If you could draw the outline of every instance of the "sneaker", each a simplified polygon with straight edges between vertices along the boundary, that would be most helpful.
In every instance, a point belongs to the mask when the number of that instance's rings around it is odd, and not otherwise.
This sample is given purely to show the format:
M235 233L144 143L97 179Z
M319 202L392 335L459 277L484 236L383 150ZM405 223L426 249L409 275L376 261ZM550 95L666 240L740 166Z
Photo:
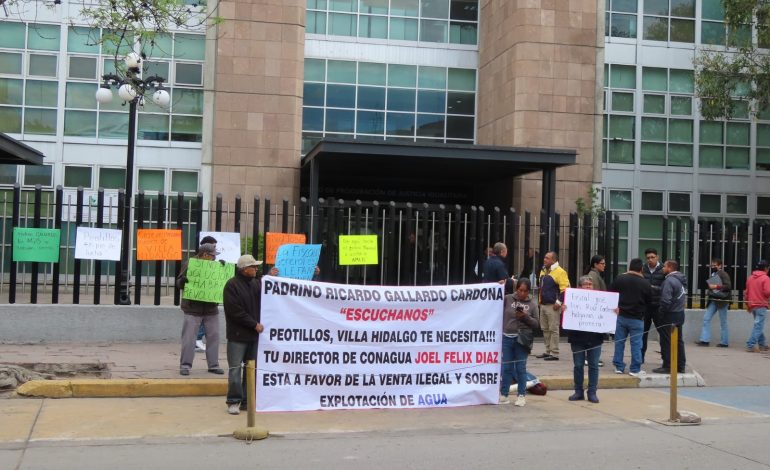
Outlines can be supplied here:
M584 362L585 367L586 366L588 366L588 362L586 359Z
M547 353L544 353L542 354L534 356L539 359L545 359L549 357L551 357L551 355Z
M719 343L718 345L717 343L717 347L723 348L727 348L729 347L728 344Z
M619 374L620 375L624 374L624 371L620 369L615 369L615 374Z
M752 353L760 352L760 349L758 345L755 345L751 347L747 347L746 351Z
M646 375L646 372L642 370L638 371L640 372L629 372L629 375L633 377L641 377Z
M219 375L223 375L224 374L224 370L223 369L219 367L214 367L216 368L210 368L209 367L208 372L211 373Z
M204 344L202 340L196 340L195 347L196 352L205 352L206 348L205 342Z
M523 395L519 395L514 403L514 406L521 407L525 406L526 402L525 396Z
M703 341L697 341L694 343L698 346L704 347L708 347L710 344L709 342Z
M603 367L604 366L604 362L601 360L598 361L598 366L601 367Z
M240 403L239 409L242 411L246 411L248 410L248 406L246 402L244 401Z
M545 361L558 361L559 359L559 357L558 356L550 355L549 356L544 358Z
M652 372L658 374L670 374L671 372L669 368L660 367L660 368L653 369Z
M191 375L190 374L190 370L188 369L182 368L184 369L180 369L180 375L187 376Z
M500 395L498 402L498 404L510 404L510 400L508 396L506 396Z
M232 404L228 406L228 413L232 415L236 415L240 414L239 404Z

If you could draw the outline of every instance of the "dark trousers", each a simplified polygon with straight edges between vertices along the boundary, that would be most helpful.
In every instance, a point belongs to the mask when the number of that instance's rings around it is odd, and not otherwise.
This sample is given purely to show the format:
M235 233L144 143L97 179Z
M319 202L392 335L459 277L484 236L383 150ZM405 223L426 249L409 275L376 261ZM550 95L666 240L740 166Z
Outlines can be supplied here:
M228 378L228 387L226 400L226 404L230 405L235 404L246 404L248 395L246 388L247 383L246 376L246 367L239 367L252 359L256 359L258 345L258 341L248 342L232 341L228 341L227 346L227 357L229 369Z
M684 372L686 361L683 337L682 325L678 324L661 328L659 330L663 368L667 369L671 369L670 359L671 349L671 337L673 328L677 328L678 332L677 345L678 350L677 365L677 369L680 373Z
M645 357L648 341L648 334L654 322L660 336L660 326L663 324L659 309L657 305L653 306L648 306L644 318L644 331L642 339L642 347L641 351L642 357L642 363L646 362Z

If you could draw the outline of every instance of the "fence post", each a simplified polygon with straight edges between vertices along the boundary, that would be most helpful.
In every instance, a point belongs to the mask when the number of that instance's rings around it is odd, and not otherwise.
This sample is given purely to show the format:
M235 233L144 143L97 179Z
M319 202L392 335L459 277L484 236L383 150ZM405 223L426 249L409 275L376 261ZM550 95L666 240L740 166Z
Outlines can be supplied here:
M519 249L518 230L518 226L517 222L518 216L514 207L509 207L509 212L507 216L506 242L509 248L509 272L517 278L516 267L517 254ZM526 253L524 255L526 258Z
M75 257L73 265L73 304L79 304L81 277L81 260L76 258ZM76 220L75 222L76 228L81 226L81 222L83 218L84 191L82 186L77 187L76 204Z
M34 190L33 226L35 228L40 228L40 222L42 199L42 192L41 185L37 184ZM30 301L33 305L37 303L39 268L39 262L32 262L31 265Z
M161 282L163 271L163 261L158 260L155 262L154 305L160 305L161 297ZM156 228L161 229L165 228L165 196L163 192L158 193L157 215L156 216L157 224Z
M578 286L577 280L581 271L578 266L578 215L573 212L569 214L569 234L568 247L570 264L569 269L571 280L573 286Z
M492 235L489 244L493 246L495 243L503 241L501 237L500 230L501 212L499 207L495 206L494 205L492 215L492 224L491 231ZM509 252L511 251L509 248Z
M54 263L52 273L52 304L59 304L60 271L61 257L61 243L60 241L59 254L59 262ZM55 195L54 227L55 228L61 230L62 226L61 219L62 218L63 190L61 185L57 185Z
M619 252L619 232L620 234L619 225L620 227L618 214L613 214L612 223L612 231L613 235L612 250L613 254L612 269L612 276L613 280L618 276Z
M396 229L396 205L394 201L390 201L388 204L387 229L388 242L387 245L387 253L385 253L385 261L387 265L384 284L392 285L396 284L398 275L398 260L399 252L398 248L399 238Z
M17 264L14 260L13 255L13 243L11 243L11 248L10 253L11 257L9 281L9 303L14 304L16 300L17 270ZM20 210L20 186L18 182L14 183L13 190L12 215L12 230L19 226Z
M255 194L253 204L253 214L252 239L252 243L251 254L255 259L259 259L259 238L260 208L260 198Z
M265 200L264 210L263 233L265 233L265 241L263 245L263 249L262 258L263 262L262 266L263 274L267 274L268 270L267 263L267 243L266 241L267 235L270 230L270 214L271 200L269 196Z
M242 199L240 194L236 194L235 198L234 217L234 226L233 231L240 236L241 226L241 221Z
M689 220L688 241L689 239L687 257L690 261L690 265L687 271L688 277L688 291L687 308L692 310L693 304L693 297L695 278L693 275L693 267L695 258L694 254L695 220L692 216Z
M561 226L560 221L561 217L559 212L554 212L553 218L549 227L549 232L552 233L553 245L553 249L560 257L562 259L561 247L560 238L561 238L560 233Z
M202 231L202 223L204 207L203 197L202 193L198 192L196 198L196 205L195 223L196 221L195 237L193 245L193 249L197 251L198 243L199 245L200 235Z
M592 256L591 252L592 244L593 214L587 211L583 216L583 230L582 237L583 235L582 246L582 258L583 264L588 264ZM598 253L605 257L607 253Z
M674 258L677 263L681 266L682 265L681 258L682 230L681 225L681 218L676 216L675 223L675 243Z
M467 248L465 257L466 261L465 275L466 283L468 278L472 276L473 279L480 279L482 274L480 265L476 268L478 272L474 274L474 264L478 259L478 255L476 252L478 249L477 232L478 232L477 228L479 216L479 209L475 206L470 206L470 215L468 229L468 235L466 245Z
M549 238L549 229L548 216L545 210L540 209L540 213L539 236L539 247L541 252L541 256L550 251Z
M289 228L288 224L289 216L289 201L285 197L282 201L282 233L289 233Z
M94 305L100 305L101 289L101 276L102 260L94 260ZM99 186L97 193L97 213L96 228L100 229L103 228L104 204L104 189Z
M129 298L122 299L120 294L121 290L123 272L125 271L127 277L129 263L129 259L123 259L121 254L121 259L117 261L114 282L114 305L122 305L124 299L128 304ZM121 188L118 193L117 226L123 236L122 229L124 225L125 192ZM125 282L129 282L127 278ZM128 296L128 291L126 293Z
M145 194L143 190L140 190L136 196L135 203L136 224L137 230L143 228L144 212L144 198ZM142 274L141 270L142 264L137 255L135 263L135 271L134 275L135 279L134 304L139 305L141 301L141 289L142 285L141 282ZM130 258L130 251L129 249L129 260Z
M223 197L221 193L217 193L215 200L215 231L220 232L222 231L222 223L223 201Z
M663 230L662 231L662 247L659 259L663 262L668 259L669 243L669 225L667 216L663 216L662 219Z
M374 284L378 283L382 284L384 261L383 251L385 247L384 239L385 235L380 219L381 217L381 210L380 203L375 200L372 204L371 226L373 227L373 233L378 235L377 239L378 243L378 255L379 253L378 266L366 273L370 272L374 274L368 274L365 282L369 284L371 280L367 279L371 277ZM379 268L380 275L377 277L377 267Z
M184 196L181 191L177 193L176 202L176 212L177 216L176 225L177 229L182 230L184 229ZM179 260L174 263L174 297L173 301L176 306L180 305L181 298L180 297L180 289L177 287L176 280L179 276L181 272L181 260ZM183 255L184 253L184 246L183 248Z

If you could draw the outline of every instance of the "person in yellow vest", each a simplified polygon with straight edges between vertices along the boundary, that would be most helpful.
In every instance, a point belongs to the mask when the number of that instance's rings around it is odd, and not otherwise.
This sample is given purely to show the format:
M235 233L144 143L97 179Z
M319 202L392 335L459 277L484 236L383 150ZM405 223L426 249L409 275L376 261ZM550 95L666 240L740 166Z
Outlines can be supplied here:
M545 353L535 357L550 361L559 360L559 331L561 320L561 312L566 288L570 287L568 273L558 264L558 255L554 252L549 252L544 256L543 267L540 273L540 298L541 326L544 335Z

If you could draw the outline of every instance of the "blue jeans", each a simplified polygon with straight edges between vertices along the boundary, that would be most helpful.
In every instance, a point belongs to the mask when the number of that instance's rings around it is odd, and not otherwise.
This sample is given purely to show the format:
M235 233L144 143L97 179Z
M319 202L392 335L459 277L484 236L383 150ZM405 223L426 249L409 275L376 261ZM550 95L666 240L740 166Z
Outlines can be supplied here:
M203 324L201 324L198 330L196 340L200 341L201 340L202 340L205 334L205 328Z
M642 336L644 329L644 319L634 319L618 315L617 320L615 334L615 344L613 360L613 364L617 370L625 371L624 355L626 338L630 338L631 358L631 363L629 371L635 373L641 371L642 357L641 351L642 345Z
M500 394L507 397L512 383L512 379L515 375L517 381L518 395L525 395L527 378L526 363L529 351L520 344L518 342L517 338L510 338L503 335L502 358L501 385Z
M232 341L228 341L227 346L227 357L229 369L228 376L228 387L226 401L227 405L238 404L246 404L248 395L246 388L246 367L240 367L241 364L256 358L257 353L258 341L248 342Z
M574 387L576 391L583 391L585 362L588 361L588 390L595 392L598 386L599 368L598 364L601 354L601 345L592 347L587 344L577 343L570 343L573 355L573 361L574 365L573 372Z
M727 313L728 305L726 302L721 306L717 306L717 301L710 301L707 306L703 321L703 325L700 337L700 342L710 342L711 332L711 322L714 315L718 312L719 313L721 337L720 338L720 344L728 345L728 336Z
M763 347L767 346L766 339L764 333L764 325L767 312L767 308L762 307L751 310L754 317L754 323L752 331L747 343L747 348L752 348L756 345Z

